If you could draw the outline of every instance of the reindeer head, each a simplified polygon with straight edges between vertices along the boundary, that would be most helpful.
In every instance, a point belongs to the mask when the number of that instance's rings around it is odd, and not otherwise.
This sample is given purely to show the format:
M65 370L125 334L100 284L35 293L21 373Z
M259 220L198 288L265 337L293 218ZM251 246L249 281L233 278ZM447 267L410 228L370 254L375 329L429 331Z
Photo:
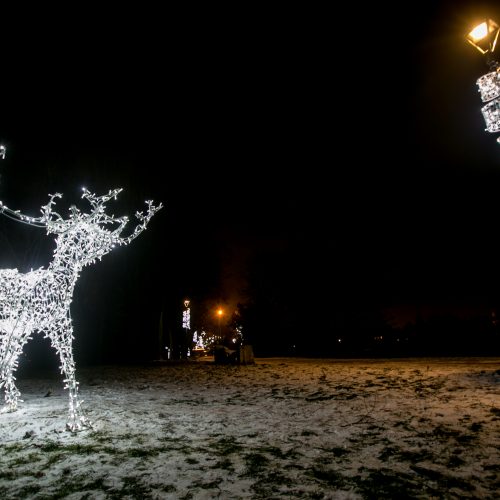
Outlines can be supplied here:
M78 264L83 266L93 263L96 259L100 259L118 245L127 245L143 232L152 216L162 208L162 204L154 206L152 201L146 201L148 208L146 213L136 212L136 217L140 222L129 236L123 237L121 234L128 222L128 217L116 217L105 214L106 204L111 198L115 199L123 189L113 189L107 194L100 196L96 196L84 188L82 197L89 201L92 208L89 213L82 212L75 206L71 206L69 219L63 219L58 213L53 211L52 207L55 203L55 198L61 198L60 194L51 195L49 203L42 207L42 215L41 220L45 225L48 233L56 234L57 247L54 256L64 260L64 264Z
M70 209L70 215L68 219L64 219L52 209L56 199L63 196L58 193L50 195L50 200L48 204L42 207L42 217L35 219L36 225L46 227L47 234L57 234L56 243L55 258L59 260L58 264L66 265L79 265L83 266L93 263L96 259L100 259L118 245L127 245L143 231L154 214L162 208L162 203L155 207L152 201L147 201L147 212L136 212L136 217L140 222L129 236L124 237L120 236L128 221L128 217L122 217L116 218L105 213L106 204L111 198L115 199L122 189L110 190L107 195L96 196L84 188L82 197L89 201L92 208L89 213L83 212L73 205Z
M106 204L110 199L115 198L123 189L115 189L102 196L96 196L84 188L82 197L89 201L92 208L90 213L82 212L74 206L70 208L70 215L67 220L53 210L55 199L63 196L59 193L50 196L50 201L41 208L42 217L31 217L23 214L19 211L10 209L0 201L0 214L29 225L45 228L48 234L57 234L55 256L58 265L77 265L81 266L88 265L111 251L115 246L128 244L138 236L146 227L153 215L162 208L162 203L155 207L152 201L146 201L147 207L147 212L136 212L136 217L140 222L129 236L122 237L121 234L128 221L128 217L122 217L116 218L105 213Z

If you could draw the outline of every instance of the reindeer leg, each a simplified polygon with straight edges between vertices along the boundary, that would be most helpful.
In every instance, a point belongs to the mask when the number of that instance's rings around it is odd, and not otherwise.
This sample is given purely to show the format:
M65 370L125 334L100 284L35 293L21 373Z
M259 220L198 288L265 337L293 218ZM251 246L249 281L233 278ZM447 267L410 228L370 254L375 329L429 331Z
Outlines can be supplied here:
M75 377L75 366L72 349L73 331L71 320L69 317L61 321L56 330L49 332L49 337L60 358L61 364L61 371L64 375L65 388L69 390L69 419L67 423L67 428L72 432L76 432L88 428L92 428L92 424L85 416L81 407L81 402L78 397L78 383Z
M29 335L21 335L25 338L17 338L17 332L15 328L14 331L2 333L3 340L1 350L0 388L4 386L5 394L5 406L2 408L1 413L12 412L17 410L18 406L18 402L23 402L19 399L21 394L14 382L15 378L14 373L17 368L19 356L22 351L23 344L22 340L26 341Z

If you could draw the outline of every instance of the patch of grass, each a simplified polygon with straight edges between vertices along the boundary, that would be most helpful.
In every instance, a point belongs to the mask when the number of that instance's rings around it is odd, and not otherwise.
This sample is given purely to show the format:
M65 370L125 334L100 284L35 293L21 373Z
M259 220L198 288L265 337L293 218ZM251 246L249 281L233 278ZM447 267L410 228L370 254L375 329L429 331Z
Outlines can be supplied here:
M309 475L322 482L328 484L328 486L336 488L341 488L345 487L346 483L346 478L341 474L334 470L330 469L314 467L308 471L308 475Z
M101 444L113 442L113 438L111 436L96 432L90 436L98 443Z
M442 425L437 425L433 431L433 435L437 438L442 439L457 438L460 434L460 432L456 430L448 428Z
M438 493L436 492L429 492L427 488L422 489L412 477L408 474L393 471L387 469L369 470L367 476L363 477L359 475L353 478L354 487L366 498L371 499L402 499L425 498L421 493Z
M183 440L180 438L176 438L168 436L162 436L158 438L159 443L160 442L163 442L171 444L175 444L180 442Z
M430 450L424 449L418 450L399 450L398 456L401 460L408 461L413 463L428 460L434 460L434 456Z
M406 420L404 421L399 421L394 424L394 427L400 427L408 431L411 431L412 429L411 425L410 424L410 420Z
M216 451L218 455L225 456L235 453L240 452L244 447L236 441L236 438L230 436L228 437L224 437L220 439L216 442L211 445Z
M278 471L273 471L267 474L259 476L258 480L251 487L255 494L255 498L271 499L276 498L281 498L287 493L282 491L281 490L281 486L289 484L289 480ZM323 496L319 498L325 498Z
M144 485L138 477L130 476L123 478L123 484L121 489L117 498L122 498L126 496L130 496L133 498L141 499L145 499L152 498L151 490L148 486Z
M349 454L349 452L346 448L340 447L331 447L333 448L323 449L323 450L334 455L336 457L342 457L348 454Z
M273 446L264 446L258 448L259 453L260 452L269 454L273 457L284 460L295 459L300 455L294 450L290 450L284 453L280 448Z
M480 422L473 422L469 427L469 429L473 432L478 432L482 430L483 426L484 425Z
M37 445L35 446L39 446L40 450L47 453L48 452L61 451L61 448L63 448L63 446L56 442L49 442L42 445Z
M125 454L129 456L129 457L140 458L144 458L149 457L156 456L160 453L159 452L158 448L131 448L127 450L126 450Z
M37 461L41 460L42 457L37 453L31 453L27 455L26 456L22 455L16 458L9 462L9 466L12 467L28 464L31 464Z
M19 490L17 491L18 498L30 498L41 490L41 486L37 484L32 484L34 485L29 485L25 486Z
M198 488L207 489L211 489L218 488L220 483L222 482L222 478L218 478L214 480L209 482L205 482L198 481L193 483L193 486Z
M461 466L465 464L467 462L457 455L454 455L450 457L446 464L449 468L456 468Z
M249 433L243 436L249 438L254 438L258 436L258 434L256 433Z
M404 450L395 446L386 446L381 452L378 457L380 460L385 461L389 458L393 457L396 459L409 462L414 463L427 460L433 460L434 458L433 454L428 450L424 449L418 450Z
M46 466L50 466L55 463L59 461L63 458L63 454L61 453L55 453L47 459Z
M87 475L83 474L64 474L63 470L63 475L57 485L60 487L54 491L50 491L50 493L37 498L41 500L55 500L64 498L74 493L88 493L79 498L93 498L93 495L89 492L96 491L102 491L106 492L110 489L105 483L104 477L99 477L89 481Z
M476 488L464 479L451 476L445 474L439 471L416 465L413 465L409 467L418 474L436 482L440 486L447 489L454 488L458 488L467 491L471 491Z
M65 452L76 454L89 454L97 452L100 448L96 445L92 445L72 444L66 445L56 442L51 441L40 445L34 445L37 447L43 452L47 453L58 452L60 453Z
M4 480L11 481L15 479L20 475L12 471L0 471L0 480Z
M260 453L250 453L243 456L246 464L246 470L244 475L252 477L258 476L269 463L269 459L264 455Z
M174 485L168 484L166 485L162 485L159 489L166 493L172 493L176 491L176 487Z
M106 446L102 448L99 450L109 455L114 456L120 455L123 453L118 447Z
M317 433L313 431L307 430L303 430L300 435L303 436L307 437L308 436L317 436Z
M24 450L25 446L22 444L16 444L2 446L0 448L3 452L7 454L8 453L20 452L20 451Z
M484 470L488 470L500 472L500 464L485 464L483 467Z
M391 446L387 446L379 453L378 458L383 461L386 461L388 458L393 457L397 454L399 450L397 447Z
M466 434L461 434L456 437L456 441L460 444L462 445L466 445L469 444L476 439L477 439L477 437L472 435Z
M218 461L209 468L214 469L219 469L226 470L232 472L234 472L234 467L230 459L228 458L222 458L224 459Z

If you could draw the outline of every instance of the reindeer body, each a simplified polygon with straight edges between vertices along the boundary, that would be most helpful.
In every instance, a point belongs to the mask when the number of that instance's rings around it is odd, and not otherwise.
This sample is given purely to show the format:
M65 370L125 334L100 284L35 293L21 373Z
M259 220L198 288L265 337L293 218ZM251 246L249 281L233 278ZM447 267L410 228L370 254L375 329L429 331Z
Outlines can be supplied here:
M100 259L117 245L127 245L143 231L150 219L162 206L154 206L148 201L148 212L144 214L138 212L136 216L141 222L129 237L124 238L119 235L127 223L127 218L116 219L105 214L105 204L110 198L115 197L122 190L114 190L103 196L97 197L85 190L83 197L91 202L93 209L90 214L83 213L72 206L70 219L65 220L51 210L56 195L51 197L50 203L42 208L43 217L37 218L28 218L0 204L0 212L22 221L47 228L47 232L56 234L56 247L53 260L47 269L42 268L28 273L21 273L16 269L0 270L0 386L5 388L5 411L17 410L20 394L14 382L14 375L24 346L35 331L49 338L60 359L65 385L69 392L69 414L68 429L75 431L92 426L81 410L72 349L73 331L70 310L75 284L83 267ZM110 224L120 224L113 232L106 228Z

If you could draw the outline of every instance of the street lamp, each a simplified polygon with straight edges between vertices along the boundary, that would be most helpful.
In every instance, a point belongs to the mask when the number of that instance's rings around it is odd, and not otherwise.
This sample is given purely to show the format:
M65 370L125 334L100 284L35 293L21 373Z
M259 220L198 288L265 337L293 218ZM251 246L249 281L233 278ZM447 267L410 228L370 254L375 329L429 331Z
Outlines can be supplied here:
M487 19L476 26L467 34L466 38L468 42L484 55L490 54L491 55L495 50L499 35L499 27L497 23L491 19Z
M218 320L219 338L219 342L222 342L221 327L221 318L223 314L223 310L220 308L218 308L217 312Z
M500 29L499 25L491 19L487 19L472 29L466 36L466 40L480 52L486 59L490 72L480 77L477 81L482 100L485 104L481 109L486 125L486 131L493 133L500 132L500 65L495 57L495 51L499 37ZM500 136L496 140L500 145Z

